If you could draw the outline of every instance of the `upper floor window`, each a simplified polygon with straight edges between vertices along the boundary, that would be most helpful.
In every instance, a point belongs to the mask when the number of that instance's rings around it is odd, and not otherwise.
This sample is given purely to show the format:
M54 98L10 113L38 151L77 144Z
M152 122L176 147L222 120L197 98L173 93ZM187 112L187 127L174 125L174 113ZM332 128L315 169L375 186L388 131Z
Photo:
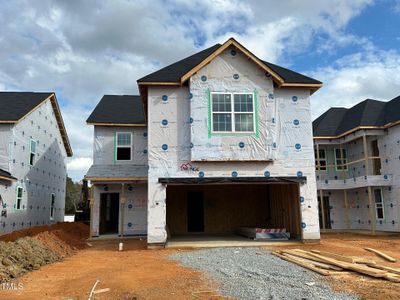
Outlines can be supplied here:
M131 160L132 152L132 135L131 133L123 132L118 132L116 135L116 160L119 161L129 161Z
M246 133L253 133L255 126L255 119L254 98L252 93L211 93L212 104L211 102L212 133L227 133L231 132Z
M317 170L327 170L326 149L319 149L318 153L317 154L317 149L315 149L315 162ZM319 161L318 160L319 157ZM319 156L318 155L319 153Z
M22 207L23 188L21 187L17 187L16 202L15 209L20 210Z
M336 170L347 170L347 153L346 149L342 149L336 148L335 151L335 162Z
M34 165L36 157L36 151L37 141L31 139L30 142L29 160L29 165L32 166Z
M374 189L375 206L376 212L376 219L380 220L384 219L384 213L383 196L382 189L380 188L378 189Z
M55 194L53 193L51 193L51 198L50 213L50 220L54 220L54 216L55 200Z

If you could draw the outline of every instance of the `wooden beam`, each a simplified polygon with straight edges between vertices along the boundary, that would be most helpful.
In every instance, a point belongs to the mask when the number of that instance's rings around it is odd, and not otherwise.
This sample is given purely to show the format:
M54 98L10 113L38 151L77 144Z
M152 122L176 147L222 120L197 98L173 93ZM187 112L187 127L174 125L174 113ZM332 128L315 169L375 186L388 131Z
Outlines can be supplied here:
M371 186L368 186L368 190L367 188L368 194L368 200L369 210L369 214L371 225L371 231L372 235L375 235L376 231L376 218L373 207L372 194L372 190Z
M388 261L392 262L396 262L396 259L378 250L371 248L367 248L369 247L363 249L365 249L366 250L374 253Z
M350 215L349 208L348 197L347 190L345 189L343 190L344 194L344 198L346 213L346 225L347 229L350 229L351 225L350 227Z
M284 260L291 262L308 269L313 271L319 274L326 276L330 275L330 272L325 270L322 270L312 265L312 264L301 261L292 256L287 255L283 255L276 252L272 252L272 254Z

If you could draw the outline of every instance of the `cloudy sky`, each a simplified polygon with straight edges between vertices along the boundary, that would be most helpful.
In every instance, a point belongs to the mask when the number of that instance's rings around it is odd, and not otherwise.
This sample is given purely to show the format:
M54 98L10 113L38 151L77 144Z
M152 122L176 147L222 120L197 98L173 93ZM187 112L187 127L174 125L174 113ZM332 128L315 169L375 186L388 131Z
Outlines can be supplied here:
M0 0L0 90L21 91L55 91L59 100L75 156L68 161L68 173L76 180L80 180L91 163L92 149L92 128L85 125L85 120L103 94L137 94L136 79L215 43L221 43L233 36L259 57L314 77L324 82L324 87L312 96L312 110L314 118L331 106L350 106L366 98L389 100L400 94L400 0L333 0L229 1L225 0L125 1L121 0L83 1L74 0L62 1L40 0L18 1Z

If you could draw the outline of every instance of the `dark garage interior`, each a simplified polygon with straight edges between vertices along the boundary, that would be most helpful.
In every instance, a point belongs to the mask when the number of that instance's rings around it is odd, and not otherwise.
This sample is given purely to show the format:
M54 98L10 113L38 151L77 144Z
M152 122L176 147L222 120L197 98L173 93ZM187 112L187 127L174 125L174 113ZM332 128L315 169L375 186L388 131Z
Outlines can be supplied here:
M300 238L300 222L299 189L298 183L278 183L268 184L252 183L232 184L180 184L167 186L167 222L169 237L189 235L216 235L233 234L241 227L276 228L284 228L291 234L291 238Z

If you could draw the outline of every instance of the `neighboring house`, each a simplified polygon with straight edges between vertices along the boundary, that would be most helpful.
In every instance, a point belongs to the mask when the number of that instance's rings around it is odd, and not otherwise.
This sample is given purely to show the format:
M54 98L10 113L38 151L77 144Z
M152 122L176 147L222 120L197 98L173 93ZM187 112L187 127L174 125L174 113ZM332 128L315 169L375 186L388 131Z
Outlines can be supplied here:
M86 176L94 185L94 200L92 210L92 236L110 233L119 234L147 234L148 245L163 245L171 237L196 233L207 235L230 234L242 227L256 227L268 229L287 229L292 237L307 240L316 240L320 238L319 229L310 105L310 95L322 86L321 82L292 71L261 60L232 38L222 45L218 44L177 62L138 80L140 96L104 96L88 120L88 124L94 124L94 163Z
M66 172L65 157L73 156L58 104L54 93L12 92L0 92L0 207L1 211L0 222L0 234L8 233L12 231L39 225L63 221L64 215Z
M378 231L400 231L400 140L400 96L388 102L368 99L348 109L344 108L331 108L314 121L313 124L319 205L321 229L330 229L346 230L350 229Z

